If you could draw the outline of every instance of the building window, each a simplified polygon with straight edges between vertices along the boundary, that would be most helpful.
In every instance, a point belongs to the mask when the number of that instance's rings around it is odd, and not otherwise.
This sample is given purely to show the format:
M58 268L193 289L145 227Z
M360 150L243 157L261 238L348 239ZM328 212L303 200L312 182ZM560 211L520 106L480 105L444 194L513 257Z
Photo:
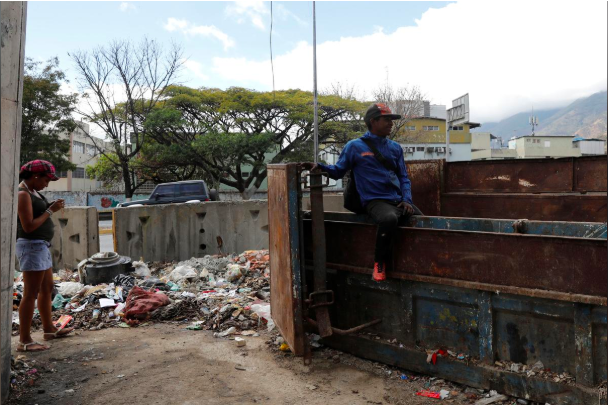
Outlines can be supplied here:
M453 126L452 125L451 130L456 131L463 131L464 129L464 127L462 126Z
M73 152L79 153L83 153L84 155L85 149L85 144L77 141L74 141L73 144Z
M409 131L414 131L416 130L416 126L406 126L406 129Z
M66 178L67 176L67 171L58 171L57 173L56 171L56 176L58 176L60 178Z
M93 157L97 155L97 150L95 146L93 145L85 144L86 146L86 151L87 155L91 156Z
M423 126L423 130L426 131L439 131L439 126Z
M425 151L424 150L424 147L416 147L416 151L421 152Z
M75 172L74 170L73 173L73 178L84 179L85 177L85 169L83 168L76 168Z
M550 146L550 141L546 141L545 140L544 145L545 148L549 148Z

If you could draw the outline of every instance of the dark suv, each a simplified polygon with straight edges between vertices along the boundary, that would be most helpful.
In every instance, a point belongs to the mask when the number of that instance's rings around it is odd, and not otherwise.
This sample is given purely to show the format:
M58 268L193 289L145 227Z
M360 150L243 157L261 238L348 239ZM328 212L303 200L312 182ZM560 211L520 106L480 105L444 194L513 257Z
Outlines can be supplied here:
M119 203L116 207L127 207L137 205L154 205L176 203L185 203L191 201L218 201L219 197L216 189L209 189L204 181L200 180L194 181L184 181L160 184L156 186L149 199Z

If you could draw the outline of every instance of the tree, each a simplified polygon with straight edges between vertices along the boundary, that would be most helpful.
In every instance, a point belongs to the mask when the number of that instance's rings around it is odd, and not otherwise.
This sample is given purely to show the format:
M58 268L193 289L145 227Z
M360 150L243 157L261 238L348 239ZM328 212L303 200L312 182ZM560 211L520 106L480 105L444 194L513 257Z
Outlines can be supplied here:
M70 145L69 139L60 139L60 132L70 133L76 128L76 124L71 116L75 108L77 100L77 94L62 94L60 91L62 83L67 82L64 72L58 68L59 62L58 58L53 58L44 63L27 58L24 67L22 114L21 146L20 159L22 163L37 159L47 160L54 164L58 171L74 170L76 166L69 161Z
M124 184L126 198L130 199L137 188L147 180L139 178L133 165L142 147L147 141L147 135L144 124L146 118L165 95L167 87L173 83L183 62L182 52L179 46L175 45L166 53L156 41L145 38L138 46L127 40L115 41L106 47L99 47L90 52L80 51L70 54L76 66L79 84L89 108L77 111L88 120L99 127L114 146L112 153L106 153L99 148L106 160L103 164L110 164L119 169L121 180ZM88 134L92 142L97 146L98 139Z
M246 200L256 191L267 176L266 164L292 160L294 156L303 157L302 152L313 137L313 93L299 90L290 90L271 92L260 92L236 87L225 90L213 89L193 89L181 86L172 86L167 91L168 98L157 105L156 111L149 115L145 127L147 132L155 141L154 149L146 151L150 159L156 159L156 170L162 167L182 167L194 165L202 169L212 178L223 184L236 188ZM319 96L320 143L334 136L329 125L342 122L346 125L353 125L348 117L361 113L363 106L360 102L333 95ZM307 160L313 160L311 153Z
M413 119L424 115L424 96L418 86L409 86L397 87L391 86L388 82L378 86L372 93L372 98L377 102L381 102L387 104L395 114L399 114L403 117L398 120L394 120L390 138L394 139L398 138L405 141L415 141L420 134L418 132L409 130L408 125Z

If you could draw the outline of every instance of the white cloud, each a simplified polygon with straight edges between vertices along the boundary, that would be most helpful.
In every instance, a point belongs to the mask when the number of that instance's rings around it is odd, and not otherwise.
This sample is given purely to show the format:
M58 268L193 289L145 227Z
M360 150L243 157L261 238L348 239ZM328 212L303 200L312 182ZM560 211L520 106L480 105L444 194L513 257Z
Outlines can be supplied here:
M234 3L227 6L225 11L228 16L234 17L239 24L243 23L247 20L250 21L252 25L261 30L265 30L265 25L262 18L269 14L269 10L263 1L235 1Z
M226 34L213 25L208 26L200 25L196 25L186 20L182 20L174 18L168 18L167 24L163 25L166 30L171 32L179 30L184 34L188 36L192 36L201 35L207 37L212 37L222 42L225 51L227 50L235 45L235 41Z
M378 30L372 34L358 37L348 37L317 44L318 84L320 89L326 88L333 82L352 83L368 95L372 89L385 80L387 67L392 85L418 85L432 103L451 106L451 100L465 93L470 93L472 121L494 121L522 111L557 107L600 90L606 89L607 51L606 2L501 2L467 1L450 4L440 9L431 9L424 13L414 26L402 27L391 33ZM275 81L277 89L298 88L312 90L312 45L302 41L292 50L274 58ZM270 61L215 57L212 69L220 76L236 84L267 89L272 87Z
M200 79L207 80L209 79L208 75L206 75L203 71L203 66L201 63L191 60L184 60L183 63L184 67L198 78Z
M126 12L130 10L136 10L136 6L128 2L121 2L119 7L120 11L125 12Z
M270 9L266 4L268 2L258 1L246 1L235 1L226 7L225 12L230 17L234 18L237 23L241 24L248 21L255 27L263 31L266 30L266 26L270 21ZM303 20L298 16L290 11L282 4L278 3L273 6L273 17L284 21L291 19L301 26L308 26L307 22Z

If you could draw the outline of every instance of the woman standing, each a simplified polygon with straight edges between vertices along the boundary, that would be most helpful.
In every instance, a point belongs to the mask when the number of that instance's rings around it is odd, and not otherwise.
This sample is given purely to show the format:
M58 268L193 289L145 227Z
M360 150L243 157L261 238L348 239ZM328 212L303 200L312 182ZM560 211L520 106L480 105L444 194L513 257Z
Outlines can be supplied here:
M71 332L73 328L65 328L59 331L52 323L52 293L54 285L52 271L52 260L49 248L54 232L54 225L51 219L52 214L64 207L64 201L59 199L51 204L38 192L48 186L49 182L58 180L54 166L46 160L35 160L22 165L19 176L21 181L19 186L18 201L18 218L16 251L23 276L24 288L23 296L19 308L20 332L20 342L16 351L39 351L48 350L48 346L34 341L31 336L31 328L36 298L44 332L44 340L64 337Z

